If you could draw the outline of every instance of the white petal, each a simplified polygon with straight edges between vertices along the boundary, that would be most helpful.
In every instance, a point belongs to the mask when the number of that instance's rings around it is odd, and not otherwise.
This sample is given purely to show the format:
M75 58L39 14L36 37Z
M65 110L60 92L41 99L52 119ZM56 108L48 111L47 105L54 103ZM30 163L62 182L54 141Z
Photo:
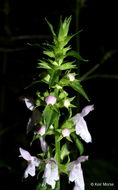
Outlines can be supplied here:
M71 182L75 182L75 186L73 190L84 190L84 182L83 173L80 162L79 164L74 164L74 165L69 175L69 179Z
M28 167L26 169L24 174L24 178L27 178L29 173L31 176L35 176L35 166L34 163L33 165L31 161L28 165Z
M86 122L83 117L82 118L80 115L79 120L76 125L76 134L80 135L80 136L84 141L88 143L93 141L92 140L92 139L90 134L88 130Z
M52 174L53 178L55 181L59 180L58 169L57 165L55 163L52 169Z
M72 182L73 182L78 179L79 173L80 173L79 169L80 171L80 162L79 164L75 165L77 164L74 164L70 172L69 176L69 180Z
M75 187L77 188L78 186L78 189L76 190L85 190L84 178L83 177L83 172L79 174L81 175L79 176L77 181L75 181Z
M29 152L21 148L19 148L19 150L21 154L21 155L25 160L29 161L33 158L32 157Z
M58 169L56 162L55 164L53 160L52 159L52 163L50 158L50 163L48 163L46 164L44 173L43 177L44 179L43 183L44 187L46 184L51 185L52 189L54 189L56 184L56 181L59 180Z
M70 119L71 120L72 120L76 125L81 115L79 114L77 114Z
M89 114L89 112L94 110L94 105L89 105L87 106L82 109L81 116L84 117Z
M41 162L37 157L33 156L32 157L32 164L36 167L38 167L41 163Z
M74 190L80 190L78 186L76 184L73 189Z
M25 98L24 99L25 103L28 109L32 111L34 109L34 105L32 101L32 100Z
M79 172L78 179L75 181L75 185L79 187L79 190L84 190L85 188L84 180L83 176L83 172L81 166L81 164L79 164Z

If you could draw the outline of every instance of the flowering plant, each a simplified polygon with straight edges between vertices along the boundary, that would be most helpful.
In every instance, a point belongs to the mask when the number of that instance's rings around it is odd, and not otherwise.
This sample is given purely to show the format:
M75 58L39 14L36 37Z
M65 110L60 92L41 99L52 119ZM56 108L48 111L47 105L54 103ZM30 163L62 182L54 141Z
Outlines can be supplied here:
M40 145L42 152L35 156L31 156L30 153L22 148L19 149L21 156L28 162L28 166L25 171L24 176L26 179L29 175L34 176L40 173L42 174L42 179L38 185L36 190L46 190L51 189L60 190L60 175L64 174L68 175L70 182L75 182L74 190L84 190L85 188L83 174L81 166L81 163L87 160L89 156L82 156L84 150L82 142L83 139L86 143L93 142L85 120L83 119L88 113L94 109L93 105L89 105L83 108L81 113L78 113L73 116L73 109L76 108L74 101L78 101L76 95L72 96L73 93L70 93L71 88L72 89L83 96L88 102L89 99L80 82L77 78L77 73L74 71L78 68L73 58L80 61L87 61L80 56L77 52L72 50L70 45L68 45L69 41L76 35L69 35L69 28L71 20L71 16L63 21L61 17L60 22L60 26L57 35L54 30L52 25L46 20L49 26L52 33L53 39L53 44L45 43L44 46L44 50L43 52L44 56L38 63L38 68L40 69L39 82L44 84L44 88L37 91L36 94L37 98L34 100L28 98L24 98L24 101L28 109L32 111L32 115L29 119L27 126L27 133L33 133L33 138L29 145L32 145L36 140L40 140ZM68 145L70 143L75 143L75 147L79 150L79 154L77 159L71 162L71 152ZM47 139L53 136L52 142L48 143Z

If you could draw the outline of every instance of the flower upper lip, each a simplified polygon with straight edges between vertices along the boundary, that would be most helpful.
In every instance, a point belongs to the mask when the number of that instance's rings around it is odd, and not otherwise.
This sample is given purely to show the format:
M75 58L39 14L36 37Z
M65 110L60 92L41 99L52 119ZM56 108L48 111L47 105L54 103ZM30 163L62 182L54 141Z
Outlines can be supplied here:
M76 134L79 135L80 135L80 136L84 141L88 143L91 142L92 142L92 138L90 132L88 130L86 121L84 119L85 116L89 114L88 113L94 109L94 106L92 105L88 105L90 106L85 106L87 107L83 108L82 112L77 114L70 119L74 122L76 130Z

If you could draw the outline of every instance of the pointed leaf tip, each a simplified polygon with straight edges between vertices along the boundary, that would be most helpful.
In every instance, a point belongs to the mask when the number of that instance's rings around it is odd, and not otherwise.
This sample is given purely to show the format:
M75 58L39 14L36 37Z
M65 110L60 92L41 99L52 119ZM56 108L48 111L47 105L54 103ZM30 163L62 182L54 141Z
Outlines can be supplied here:
M53 35L53 36L57 36L56 35L54 31L53 26L47 19L46 17L45 19Z

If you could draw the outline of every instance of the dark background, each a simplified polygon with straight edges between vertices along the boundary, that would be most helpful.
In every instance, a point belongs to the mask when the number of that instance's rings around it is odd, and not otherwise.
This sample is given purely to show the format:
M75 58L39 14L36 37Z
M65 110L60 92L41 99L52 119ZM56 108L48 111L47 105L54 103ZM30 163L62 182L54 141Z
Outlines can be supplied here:
M31 47L26 44L29 43L37 43L42 44L42 42L49 41L51 40L51 33L45 21L45 16L52 24L56 30L59 22L60 16L64 17L72 15L72 21L70 27L70 33L74 33L79 29L83 29L79 36L72 40L71 44L74 50L78 49L76 43L79 43L79 49L81 56L82 56L90 61L87 63L81 62L80 69L80 74L81 76L97 64L104 62L95 72L91 74L92 78L88 78L82 83L91 101L90 103L95 105L95 111L91 113L85 118L92 136L93 140L92 144L84 144L85 148L85 154L89 155L89 161L83 164L84 175L87 190L92 189L111 189L115 190L118 188L117 183L118 177L118 158L117 141L118 137L117 133L118 121L117 122L118 114L118 90L117 92L118 84L118 72L117 68L118 60L118 38L117 19L118 21L117 1L113 0L111 1L87 0L85 4L81 4L81 8L77 4L77 0L42 1L5 0L0 0L0 183L0 189L7 190L5 189L16 190L27 189L35 190L35 186L37 182L37 178L30 178L27 180L22 179L23 173L26 166L24 161L18 157L19 155L19 146L34 152L30 146L29 148L29 140L25 133L28 119L31 114L20 100L20 96L33 96L35 93L35 86L27 90L23 89L32 82L32 79L35 79L39 72L36 68L37 64L37 59L42 57L42 49L37 47ZM91 187L90 182L100 182L114 183L114 187ZM85 106L89 103L81 97L81 101L80 108ZM65 188L67 188L67 177L61 179L65 184ZM107 59L104 61L105 55L108 55ZM78 24L76 24L77 18L79 18ZM68 188L72 189L71 184Z

